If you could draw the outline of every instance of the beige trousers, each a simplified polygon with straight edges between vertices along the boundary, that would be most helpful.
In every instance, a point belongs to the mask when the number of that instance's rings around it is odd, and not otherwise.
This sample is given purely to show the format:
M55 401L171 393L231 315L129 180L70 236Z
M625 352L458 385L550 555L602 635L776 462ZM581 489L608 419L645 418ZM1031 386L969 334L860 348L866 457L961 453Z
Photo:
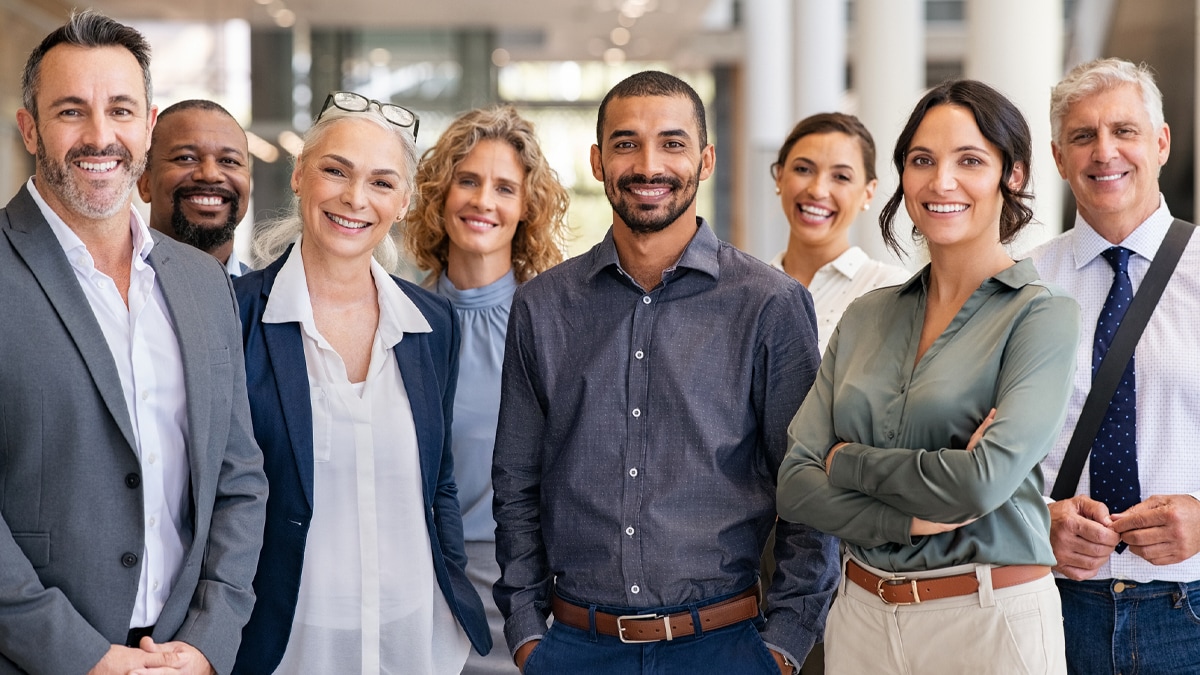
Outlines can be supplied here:
M1051 575L1020 585L993 590L990 565L965 565L912 576L939 576L974 572L980 581L980 590L973 594L918 603L913 605L887 605L875 594L845 579L843 560L842 581L828 617L824 639L827 675L901 674L906 675L1066 675L1063 625L1058 591ZM859 562L866 569L883 577L890 574Z

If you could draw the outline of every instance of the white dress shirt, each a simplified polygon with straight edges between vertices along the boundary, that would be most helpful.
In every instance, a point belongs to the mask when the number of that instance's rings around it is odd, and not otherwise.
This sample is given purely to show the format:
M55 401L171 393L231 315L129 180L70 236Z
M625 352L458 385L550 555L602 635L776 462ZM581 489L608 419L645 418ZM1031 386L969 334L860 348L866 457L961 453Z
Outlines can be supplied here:
M99 271L84 243L46 203L31 178L26 186L59 241L106 340L118 371L137 446L143 496L144 540L137 597L129 627L147 627L155 624L182 566L184 555L184 516L188 507L190 474L186 444L188 426L182 360L174 325L153 268L146 262L154 243L137 210L129 209L133 251L127 306L111 277Z
M1193 235L1135 350L1136 367L1137 445L1139 477L1143 500L1153 495L1190 494L1200 499L1200 456L1195 452L1197 423L1200 415L1200 235ZM1029 252L1041 276L1072 294L1080 304L1082 327L1074 385L1062 434L1043 463L1046 495L1050 493L1092 382L1091 364L1095 326L1113 279L1113 269L1099 254L1112 245L1078 215L1074 228ZM1174 565L1156 566L1128 551L1113 555L1097 575L1097 579L1116 578L1144 582L1154 580L1180 582L1200 580L1200 554ZM1119 245L1135 252L1129 259L1129 272L1136 293L1173 219L1163 200L1158 209ZM1090 494L1089 469L1085 466L1075 494Z
M263 323L299 322L309 383L313 422L314 480L314 511L306 545L299 597L287 647L277 673L385 673L424 674L459 673L471 645L443 597L434 572L431 545L425 519L419 454L412 410L393 348L408 333L431 332L428 321L376 261L371 263L381 311L365 382L350 383L342 359L316 327L298 242L277 276L263 316Z
M854 246L818 270L807 287L813 299L818 325L818 349L823 355L833 331L845 310L854 299L874 289L899 284L909 279L913 275L903 268L873 260L861 248ZM784 250L768 263L779 270L784 272L783 264Z

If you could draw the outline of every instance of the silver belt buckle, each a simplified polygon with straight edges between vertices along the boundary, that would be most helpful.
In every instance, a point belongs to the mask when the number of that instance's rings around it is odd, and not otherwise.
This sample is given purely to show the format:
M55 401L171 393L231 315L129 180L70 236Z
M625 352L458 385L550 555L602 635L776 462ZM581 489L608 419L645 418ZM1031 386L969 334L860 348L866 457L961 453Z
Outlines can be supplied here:
M630 644L638 644L661 641L658 639L642 640L628 639L625 636L625 628L622 624L623 621L630 620L663 619L665 630L665 640L669 641L673 639L672 630L669 621L669 616L652 613L649 614L629 615L622 615L617 617L618 637L623 643Z
M888 578L880 578L877 584L876 592L878 596L885 604L892 605L902 606L918 604L922 602L919 596L917 579L913 578L907 579L901 576L893 576ZM887 600L884 596L884 589L885 585L893 586L902 585L906 581L910 584L914 599L910 602L894 602Z

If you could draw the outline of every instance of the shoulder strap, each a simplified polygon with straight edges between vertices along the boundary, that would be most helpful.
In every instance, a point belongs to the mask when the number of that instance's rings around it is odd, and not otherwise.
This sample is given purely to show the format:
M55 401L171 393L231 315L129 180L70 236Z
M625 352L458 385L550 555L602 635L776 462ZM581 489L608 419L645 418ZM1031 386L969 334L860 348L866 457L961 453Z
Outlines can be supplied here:
M1051 493L1051 499L1062 500L1074 496L1082 471L1111 399L1138 342L1196 226L1175 218L1159 248L1094 377L1091 389L1082 409Z

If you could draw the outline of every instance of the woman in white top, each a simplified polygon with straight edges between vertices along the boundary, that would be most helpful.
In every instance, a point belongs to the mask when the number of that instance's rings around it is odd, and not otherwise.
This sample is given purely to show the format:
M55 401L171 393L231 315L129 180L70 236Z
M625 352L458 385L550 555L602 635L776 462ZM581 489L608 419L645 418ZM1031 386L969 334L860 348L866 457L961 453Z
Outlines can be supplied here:
M871 134L856 117L841 113L820 113L800 120L785 140L771 169L783 210L789 222L789 238L786 250L775 257L771 264L805 285L812 294L818 321L819 348L823 353L831 334L846 307L857 297L876 288L902 283L911 276L905 269L873 260L860 248L851 246L848 232L856 216L867 209L876 188L875 148Z
M458 368L459 328L449 302L386 273L397 257L390 230L404 217L414 188L416 116L406 109L346 92L332 93L307 136L290 182L298 200L298 216L279 223L256 242L256 252L275 263L238 279L236 289L243 326L252 417L270 485L264 545L255 582L256 602L234 670L240 673L354 673L453 674L462 668L471 644L485 654L491 645L481 603L465 574L462 523L453 477L449 430Z

